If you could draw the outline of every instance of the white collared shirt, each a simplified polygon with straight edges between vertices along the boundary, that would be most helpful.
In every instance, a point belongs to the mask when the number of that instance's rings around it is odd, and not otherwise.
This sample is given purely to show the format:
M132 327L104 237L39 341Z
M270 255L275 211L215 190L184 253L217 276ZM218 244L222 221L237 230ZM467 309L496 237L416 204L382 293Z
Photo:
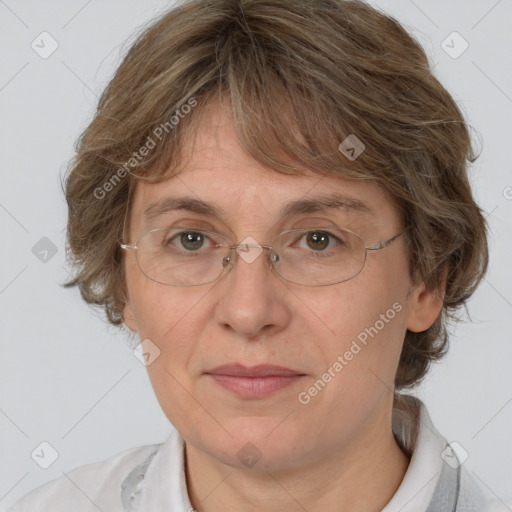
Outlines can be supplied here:
M188 496L184 462L184 440L175 429L164 443L143 446L124 451L103 461L78 467L65 475L37 488L22 498L9 512L145 512L194 512ZM512 508L497 500L491 500L477 484L466 468L458 462L457 457L433 425L424 404L419 399L413 399L417 402L419 420L417 425L410 425L404 418L396 420L398 428L395 433L397 440L402 446L407 444L406 436L415 429L419 433L413 443L411 460L400 487L381 512L510 512Z

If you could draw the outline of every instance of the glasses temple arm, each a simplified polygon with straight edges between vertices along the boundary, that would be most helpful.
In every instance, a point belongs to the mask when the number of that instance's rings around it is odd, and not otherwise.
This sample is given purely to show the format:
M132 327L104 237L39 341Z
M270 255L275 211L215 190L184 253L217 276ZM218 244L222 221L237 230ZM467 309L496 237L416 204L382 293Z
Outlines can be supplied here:
M133 245L125 244L121 242L119 242L119 244L122 249L129 250L137 250L138 248L138 247Z
M387 240L384 241L376 245L372 246L366 246L365 248L368 250L378 250L383 248L387 246L395 239L406 231L411 227L409 226L408 226L398 233Z

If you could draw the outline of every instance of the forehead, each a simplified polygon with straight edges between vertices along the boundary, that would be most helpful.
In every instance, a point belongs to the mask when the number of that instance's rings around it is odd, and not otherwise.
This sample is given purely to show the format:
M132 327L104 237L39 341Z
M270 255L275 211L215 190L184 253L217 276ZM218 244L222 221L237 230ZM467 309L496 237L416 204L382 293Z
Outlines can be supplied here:
M255 221L269 216L273 219L289 217L297 214L333 210L352 216L362 217L376 223L395 214L390 198L383 189L374 183L352 180L342 177L335 177L305 169L301 175L287 175L262 166L246 151L237 136L227 109L214 104L204 111L192 135L183 140L182 163L173 176L159 183L137 182L132 204L132 218L150 219L172 210L183 210L221 219L225 221L244 220Z

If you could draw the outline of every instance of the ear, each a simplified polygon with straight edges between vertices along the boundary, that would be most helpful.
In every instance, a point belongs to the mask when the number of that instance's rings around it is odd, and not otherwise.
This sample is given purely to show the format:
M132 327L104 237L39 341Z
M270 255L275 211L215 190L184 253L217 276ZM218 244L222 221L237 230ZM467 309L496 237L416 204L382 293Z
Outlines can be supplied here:
M424 282L422 282L411 292L410 305L406 326L409 331L416 332L421 332L427 330L435 321L441 312L443 305L443 300L446 289L446 280L448 267L445 265L442 269L442 278L440 290L428 291Z

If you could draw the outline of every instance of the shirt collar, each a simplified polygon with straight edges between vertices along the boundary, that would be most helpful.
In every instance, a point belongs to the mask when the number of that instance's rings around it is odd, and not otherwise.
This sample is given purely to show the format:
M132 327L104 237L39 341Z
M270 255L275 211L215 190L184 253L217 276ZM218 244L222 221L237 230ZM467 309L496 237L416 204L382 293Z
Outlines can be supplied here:
M190 512L194 510L189 500L185 474L184 441L182 437L177 431L174 431L160 447L148 467L144 478L139 484L141 489L140 498L140 503L134 504L133 511L162 511L166 510L180 512Z
M404 396L408 406L402 413L400 410L394 411L393 420L393 431L397 441L405 452L411 453L410 461L402 482L392 498L381 512L410 512L427 511L439 481L444 462L441 455L447 443L434 426L425 406L418 398L411 396Z

